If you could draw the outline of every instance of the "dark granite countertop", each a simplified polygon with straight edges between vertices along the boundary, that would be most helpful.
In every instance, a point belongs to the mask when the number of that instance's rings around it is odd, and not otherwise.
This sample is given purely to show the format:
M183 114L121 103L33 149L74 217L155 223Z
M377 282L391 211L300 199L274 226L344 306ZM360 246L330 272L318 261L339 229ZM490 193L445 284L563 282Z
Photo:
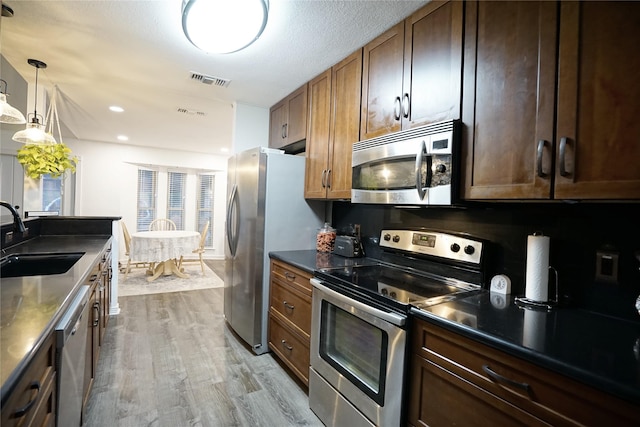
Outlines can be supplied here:
M19 376L66 310L80 286L84 283L91 271L92 266L99 260L99 256L107 249L111 239L111 235L70 235L68 236L39 236L3 250L2 256L19 253L70 252L84 252L83 256L64 274L8 278L2 278L0 289L1 316L0 333L0 375L2 383L2 404Z
M637 404L640 404L640 322L629 322L574 308L561 308L550 311L540 311L521 308L515 302L513 296L492 294L486 290L471 296L422 308L412 308L413 315L541 366ZM349 258L308 250L300 251L270 252L270 257L285 262L310 273L322 268L335 268L376 263L374 258Z
M414 307L411 312L418 317L499 349L636 404L640 404L640 322L629 322L574 308L560 308L549 311L541 311L520 307L510 295L499 295L484 291L480 294L419 309Z
M370 258L349 258L329 253L320 253L315 250L301 250L297 251L277 251L269 253L270 258L277 259L287 263L311 274L316 270L324 268L337 268L361 265L367 265L374 264L378 261Z

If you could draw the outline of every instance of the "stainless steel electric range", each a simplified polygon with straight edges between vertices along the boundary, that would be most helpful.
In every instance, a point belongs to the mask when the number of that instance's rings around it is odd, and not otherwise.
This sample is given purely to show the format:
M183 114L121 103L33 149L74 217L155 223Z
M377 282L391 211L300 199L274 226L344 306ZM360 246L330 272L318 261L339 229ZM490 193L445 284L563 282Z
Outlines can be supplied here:
M333 269L319 269L311 281L313 287L312 320L309 390L310 407L327 426L400 426L403 421L404 372L407 361L408 316L411 307L425 307L480 292L484 280L483 260L486 242L468 236L420 229L422 230L382 230L380 238L381 257L369 264Z

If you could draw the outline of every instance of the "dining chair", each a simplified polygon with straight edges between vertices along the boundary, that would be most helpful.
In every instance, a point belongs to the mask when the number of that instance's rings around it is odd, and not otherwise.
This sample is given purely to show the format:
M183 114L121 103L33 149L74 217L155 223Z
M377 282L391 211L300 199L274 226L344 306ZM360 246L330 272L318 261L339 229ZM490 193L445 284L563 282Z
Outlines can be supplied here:
M120 269L121 272L124 272L124 277L123 282L127 279L128 274L131 270L131 268L149 268L150 264L146 262L142 262L132 261L130 254L131 252L131 237L129 232L124 222L125 221L120 221L122 227L124 239L125 247L125 255L127 258L127 263L125 267Z
M210 221L207 221L203 227L200 236L200 240L198 248L195 249L191 252L194 254L198 254L198 259L183 259L182 255L178 263L178 268L181 268L182 264L190 262L199 262L201 266L202 273L205 274L205 265L203 259L203 254L205 253L205 249L206 237L209 229Z
M150 223L149 227L149 231L173 230L177 229L176 225L172 220L164 218L157 218L159 219L155 219Z

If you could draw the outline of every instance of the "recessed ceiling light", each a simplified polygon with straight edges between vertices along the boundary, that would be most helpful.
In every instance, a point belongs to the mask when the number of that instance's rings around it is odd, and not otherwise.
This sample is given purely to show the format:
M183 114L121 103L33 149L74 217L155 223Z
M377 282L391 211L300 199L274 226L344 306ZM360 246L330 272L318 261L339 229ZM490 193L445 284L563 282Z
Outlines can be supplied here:
M117 138L118 140L123 141L127 141L130 139L127 136L123 135L118 135Z
M115 106L110 106L109 109L110 110L114 112L124 112L124 109L122 107L113 105Z

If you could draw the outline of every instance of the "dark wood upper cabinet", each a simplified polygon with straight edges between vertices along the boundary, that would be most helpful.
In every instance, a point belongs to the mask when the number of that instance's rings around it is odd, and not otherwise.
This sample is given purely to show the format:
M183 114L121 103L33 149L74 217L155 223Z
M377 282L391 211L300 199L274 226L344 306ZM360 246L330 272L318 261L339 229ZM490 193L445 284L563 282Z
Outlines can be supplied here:
M359 138L362 67L362 50L358 50L325 72L310 81L308 86L309 110L309 120L306 144L305 199L349 199L351 195L351 164L352 146Z
M510 199L640 199L640 169L635 165L640 157L640 123L637 119L639 113L640 81L629 70L640 69L640 56L630 54L640 42L640 2L473 2L466 3L463 105L462 198L473 200Z
M405 22L405 41L402 116L402 128L406 129L440 121L460 118L462 65L463 3L458 1L452 2L433 2L412 15Z
M429 4L372 41L363 48L362 109L360 139L367 139L397 131L449 119L456 119L460 117L461 62L462 54L463 3L435 1Z
M307 130L307 85L305 84L293 92L284 99L271 107L270 112L269 147L274 148L281 148L291 144L305 139Z
M557 130L556 137L555 199L640 199L640 86L640 56L637 51L640 44L640 2L562 2L560 13Z

